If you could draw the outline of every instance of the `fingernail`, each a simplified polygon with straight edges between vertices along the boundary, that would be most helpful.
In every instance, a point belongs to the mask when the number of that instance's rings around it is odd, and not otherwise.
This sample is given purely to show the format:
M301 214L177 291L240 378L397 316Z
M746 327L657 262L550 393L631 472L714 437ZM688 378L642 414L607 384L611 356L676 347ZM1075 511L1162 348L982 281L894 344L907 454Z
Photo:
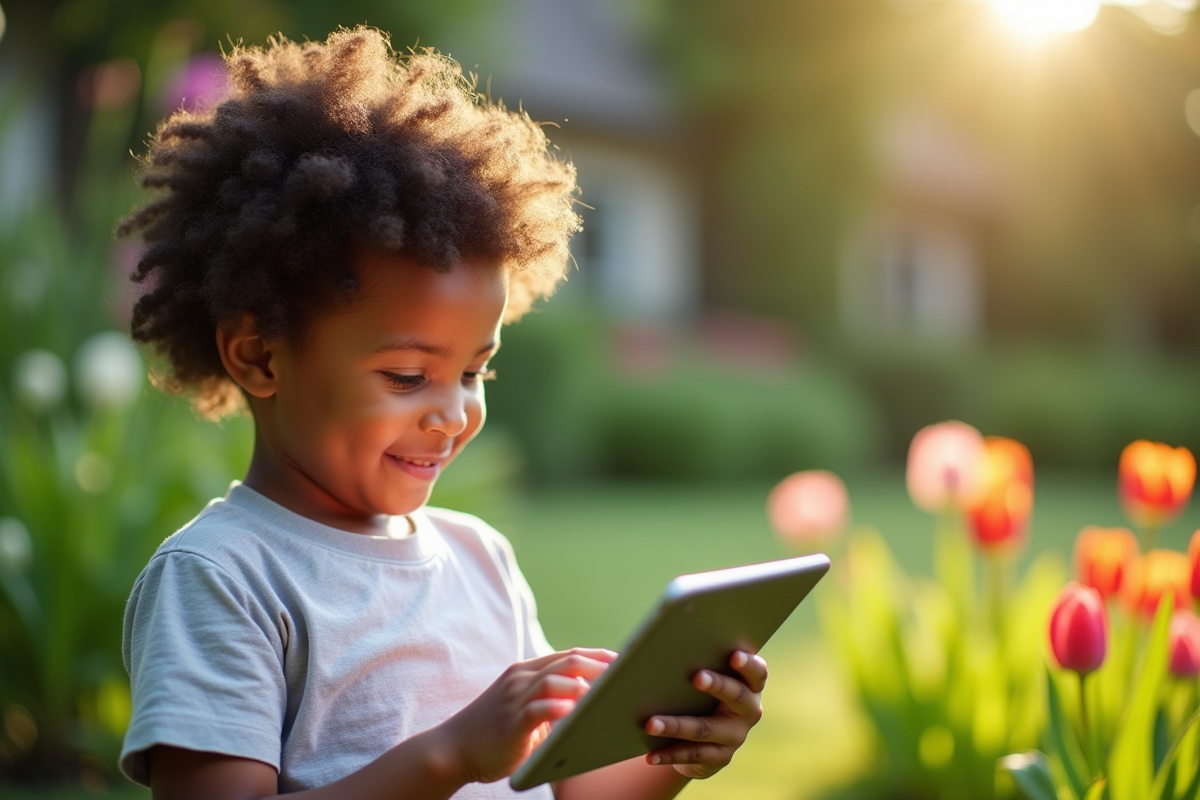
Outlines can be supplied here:
M747 654L741 651L736 651L732 658L733 666L739 668L743 666L748 662L748 658Z
M655 755L650 757L649 761L651 765L659 765L661 762L661 757Z
M697 683L700 689L706 689L713 683L713 679L710 673L703 671L698 674Z
M652 719L649 725L649 732L653 735L661 734L665 730L665 726L661 719Z

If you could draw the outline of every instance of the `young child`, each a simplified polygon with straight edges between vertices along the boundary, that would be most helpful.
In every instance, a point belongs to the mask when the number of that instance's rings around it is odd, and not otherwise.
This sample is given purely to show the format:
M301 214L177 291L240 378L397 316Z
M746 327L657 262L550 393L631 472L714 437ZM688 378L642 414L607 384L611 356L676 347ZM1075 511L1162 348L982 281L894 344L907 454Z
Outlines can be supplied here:
M313 798L495 798L515 796L505 781L556 720L565 716L616 654L598 648L553 652L540 629L531 592L505 539L474 517L424 506L440 472L480 430L485 417L483 388L504 322L516 319L562 279L569 237L576 228L574 169L550 155L540 127L476 96L455 63L432 52L396 57L379 31L360 28L336 32L324 43L272 42L267 48L236 48L228 58L232 93L213 110L170 116L151 143L142 183L158 194L123 222L118 233L139 236L147 243L135 277L148 288L133 311L132 334L164 357L167 388L191 393L199 409L214 416L247 404L255 422L255 446L247 475L159 548L133 587L125 618L124 657L132 680L133 713L120 767L160 799L244 800L290 793ZM742 680L701 671L693 683L721 702L712 718L656 717L646 722L649 733L684 740L658 752L528 792L528 797L603 800L673 797L690 778L708 777L726 764L760 716L766 664L754 654L736 653L730 662Z

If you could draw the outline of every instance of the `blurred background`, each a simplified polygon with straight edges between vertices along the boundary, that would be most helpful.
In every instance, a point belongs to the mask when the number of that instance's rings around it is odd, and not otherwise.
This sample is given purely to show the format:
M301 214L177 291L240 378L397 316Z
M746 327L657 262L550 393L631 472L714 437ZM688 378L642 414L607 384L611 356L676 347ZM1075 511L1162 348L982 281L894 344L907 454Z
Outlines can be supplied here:
M1135 437L1200 448L1200 314L1200 17L1195 0L478 0L409 1L0 0L0 714L0 791L7 796L143 796L114 771L114 757L128 714L128 689L118 650L124 597L155 546L245 471L252 429L244 418L213 426L149 386L140 355L122 334L133 298L131 245L113 240L114 221L138 202L135 156L164 114L221 96L220 50L277 34L319 40L338 26L368 23L390 32L394 47L432 46L457 58L492 96L529 112L579 169L584 227L572 247L578 267L553 301L508 331L489 396L489 428L439 484L437 502L480 513L513 539L553 643L618 645L673 574L783 556L796 547L775 538L764 507L770 487L795 470L833 469L847 480L854 525L879 529L907 571L929 573L931 522L907 500L903 470L907 444L921 426L953 418L1027 444L1038 472L1037 496L1025 561L1044 551L1062 558L1082 525L1121 523L1114 478L1120 449ZM874 767L869 735L807 606L771 644L774 694L763 725L731 768L683 797L790 798L857 794ZM1178 545L1200 522L1191 512L1162 535Z

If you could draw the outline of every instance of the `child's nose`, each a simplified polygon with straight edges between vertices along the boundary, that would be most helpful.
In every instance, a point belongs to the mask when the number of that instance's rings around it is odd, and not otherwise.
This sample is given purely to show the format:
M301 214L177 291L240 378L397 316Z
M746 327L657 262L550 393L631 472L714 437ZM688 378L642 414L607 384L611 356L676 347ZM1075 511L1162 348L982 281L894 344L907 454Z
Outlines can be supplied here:
M435 401L422 418L422 426L426 431L441 433L447 436L457 436L465 430L468 423L468 407L469 400L463 390L448 388L437 394Z

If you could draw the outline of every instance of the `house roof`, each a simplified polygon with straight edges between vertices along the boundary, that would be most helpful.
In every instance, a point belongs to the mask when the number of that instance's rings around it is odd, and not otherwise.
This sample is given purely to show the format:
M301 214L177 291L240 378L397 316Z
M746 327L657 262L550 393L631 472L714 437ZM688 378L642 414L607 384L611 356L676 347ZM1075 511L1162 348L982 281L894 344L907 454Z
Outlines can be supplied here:
M535 119L567 123L570 130L586 130L618 135L659 138L670 134L676 119L664 76L629 19L622 17L618 3L589 0L509 0L492 12L491 18L450 36L457 49L449 51L469 69L478 62L482 89L490 78L492 97L501 98L511 107L523 106Z

